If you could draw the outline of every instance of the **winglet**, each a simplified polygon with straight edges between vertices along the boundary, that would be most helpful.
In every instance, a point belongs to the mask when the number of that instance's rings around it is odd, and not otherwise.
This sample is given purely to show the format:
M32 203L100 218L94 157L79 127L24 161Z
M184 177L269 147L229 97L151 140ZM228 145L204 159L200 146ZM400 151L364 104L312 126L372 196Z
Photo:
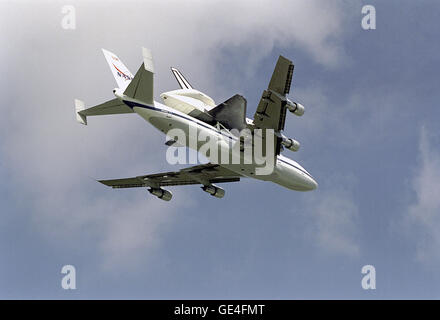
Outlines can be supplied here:
M84 125L87 125L87 118L86 116L81 114L80 112L84 110L85 110L85 106L84 102L78 99L76 99L74 100L75 106L76 120L80 123Z

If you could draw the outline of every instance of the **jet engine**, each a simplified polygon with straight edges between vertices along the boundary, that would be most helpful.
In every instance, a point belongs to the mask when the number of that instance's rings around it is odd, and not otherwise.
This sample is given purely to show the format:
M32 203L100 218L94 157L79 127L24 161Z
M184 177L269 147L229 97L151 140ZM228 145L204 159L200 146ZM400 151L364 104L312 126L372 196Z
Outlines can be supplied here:
M288 110L292 113L293 113L298 116L302 116L303 115L305 110L304 106L298 103L290 101L288 98L287 101L286 106Z
M283 146L288 149L292 151L298 151L300 147L300 143L297 141L293 139L282 136L282 140L281 142L282 146Z
M156 196L160 199L166 201L170 201L172 198L172 194L170 191L160 188L152 188L147 190L152 194Z
M223 198L225 194L225 190L219 187L212 185L208 185L201 187L203 191L204 191L215 197L219 198Z

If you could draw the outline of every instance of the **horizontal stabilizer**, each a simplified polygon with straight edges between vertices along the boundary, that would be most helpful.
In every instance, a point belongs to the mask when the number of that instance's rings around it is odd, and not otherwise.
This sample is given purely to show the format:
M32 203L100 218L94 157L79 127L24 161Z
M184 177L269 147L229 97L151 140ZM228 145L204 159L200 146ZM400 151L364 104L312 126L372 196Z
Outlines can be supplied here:
M143 54L143 64L141 65L133 79L124 92L124 95L141 101L150 105L154 105L153 92L153 84L154 69L152 57L150 50L143 48L142 52Z
M87 116L107 115L114 114L118 114L133 113L133 110L126 105L121 101L116 98L111 100L110 100L101 104L86 109L82 100L75 99L75 109L76 113L77 121L87 126Z

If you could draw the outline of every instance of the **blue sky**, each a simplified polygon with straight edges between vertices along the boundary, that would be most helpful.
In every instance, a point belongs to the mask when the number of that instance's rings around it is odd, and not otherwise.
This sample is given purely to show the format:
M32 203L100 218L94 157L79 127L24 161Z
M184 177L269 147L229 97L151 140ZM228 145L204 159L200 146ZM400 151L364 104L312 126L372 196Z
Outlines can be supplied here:
M0 298L183 298L256 298L279 299L316 298L438 298L440 294L438 268L440 264L440 198L439 108L439 4L434 1L333 1L230 2L114 3L75 1L77 30L62 30L61 25L63 2L1 2L1 36L5 49L1 51L3 79L0 88L3 98L0 130L1 219L0 224ZM261 94L266 87L277 58L280 53L294 61L295 69L290 98L306 105L304 117L287 117L285 134L302 142L299 153L283 153L301 163L319 182L318 190L308 193L293 192L272 184L249 180L225 185L227 195L221 200L208 196L195 186L171 188L175 196L169 204L152 197L144 190L107 190L91 178L116 178L178 169L165 163L164 137L140 117L129 115L91 118L86 128L74 122L73 98L80 98L90 105L109 99L115 85L100 48L115 52L134 73L141 62L141 46L152 48L156 69L156 94L178 87L168 67L179 67L192 85L221 102L239 92L248 100L248 117L252 117ZM77 271L77 289L69 292L60 288L62 265L73 264ZM377 30L364 31L361 27L361 7L367 3L376 6ZM366 291L361 288L361 267L367 264L376 266L378 289Z

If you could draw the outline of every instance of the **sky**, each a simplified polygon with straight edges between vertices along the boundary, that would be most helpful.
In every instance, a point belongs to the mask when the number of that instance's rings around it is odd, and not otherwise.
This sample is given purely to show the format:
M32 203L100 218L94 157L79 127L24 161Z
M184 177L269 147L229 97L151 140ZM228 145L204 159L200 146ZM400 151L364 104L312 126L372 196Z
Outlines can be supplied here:
M300 0L290 1L0 1L1 74L0 159L0 299L438 299L440 295L440 164L439 93L440 50L438 17L440 13L439 1ZM165 136L135 114L89 118L88 127L76 123L73 100L77 97L91 106L110 99L115 83L100 48L115 52L134 74L142 62L141 47L151 48L155 65L155 96L178 87L168 67L178 67L192 85L220 103L238 93L247 98L247 115L251 119L280 53L295 62L295 69L289 98L306 106L304 117L287 116L285 134L302 142L300 151L282 153L300 163L316 178L320 188L309 193L295 192L267 182L249 180L223 185L227 194L222 200L207 195L197 186L170 187L174 199L168 203L151 196L145 189L113 190L98 184L94 179L118 178L181 169L166 162ZM63 265L74 265L76 272L76 290L64 290L61 285ZM376 272L376 290L364 290L361 285L363 265L374 265ZM376 30L364 30L361 25L363 5L373 5L376 10ZM63 5L75 7L76 29L63 29Z

